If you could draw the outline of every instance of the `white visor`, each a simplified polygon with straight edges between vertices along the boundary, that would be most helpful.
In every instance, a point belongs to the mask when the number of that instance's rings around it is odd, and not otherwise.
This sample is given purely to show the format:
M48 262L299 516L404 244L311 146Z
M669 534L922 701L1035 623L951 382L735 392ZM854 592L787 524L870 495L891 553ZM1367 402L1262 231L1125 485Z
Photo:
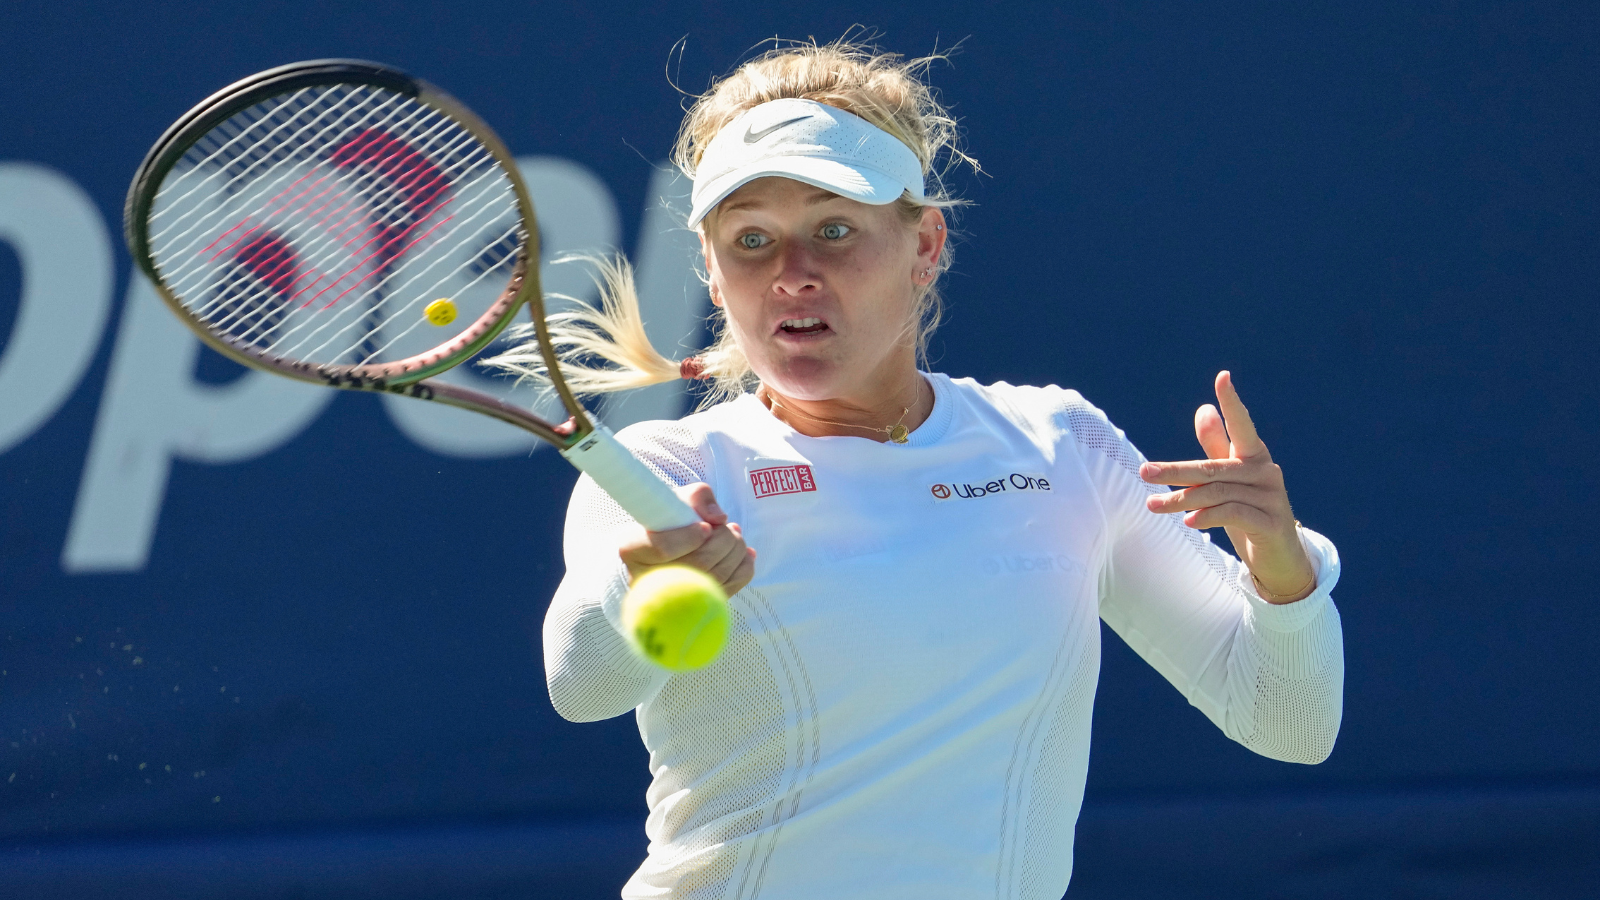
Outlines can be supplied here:
M906 192L918 200L925 198L922 165L914 152L901 141L854 114L810 100L780 99L749 109L720 130L700 158L693 187L689 227L696 227L716 205L741 186L761 177L780 176L810 184L871 205L890 204Z

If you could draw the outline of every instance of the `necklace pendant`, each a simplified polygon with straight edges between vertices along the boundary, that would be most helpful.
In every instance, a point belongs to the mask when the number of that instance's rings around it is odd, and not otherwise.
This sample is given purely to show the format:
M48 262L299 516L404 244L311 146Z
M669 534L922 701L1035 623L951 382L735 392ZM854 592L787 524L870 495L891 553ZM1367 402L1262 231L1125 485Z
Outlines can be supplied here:
M908 442L909 438L909 430L902 424L896 424L889 429L889 436L892 442L899 444L904 444Z

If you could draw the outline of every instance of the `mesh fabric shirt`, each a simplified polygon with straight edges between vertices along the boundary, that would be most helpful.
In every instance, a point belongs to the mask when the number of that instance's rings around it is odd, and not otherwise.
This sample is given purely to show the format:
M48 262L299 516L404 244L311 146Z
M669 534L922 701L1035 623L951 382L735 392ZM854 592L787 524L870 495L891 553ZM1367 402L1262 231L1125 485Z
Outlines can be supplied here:
M544 642L549 689L556 709L569 720L592 721L636 711L654 779L647 793L649 856L622 891L625 898L812 900L964 898L1057 900L1071 878L1074 825L1083 799L1103 620L1229 737L1257 753L1290 762L1319 763L1331 750L1341 718L1343 663L1340 622L1330 596L1340 568L1333 544L1308 529L1301 533L1319 577L1313 595L1276 607L1257 596L1241 564L1175 515L1152 515L1143 502L1157 488L1137 477L1142 456L1100 412L1072 390L979 384L933 373L934 410L905 445L799 435L749 395L676 422L641 422L619 436L645 462L674 484L706 481L758 554L754 582L730 599L732 626L725 652L705 670L669 675L631 652L616 624L628 577L616 553L628 516L585 476L574 491L565 532L567 572L545 619Z

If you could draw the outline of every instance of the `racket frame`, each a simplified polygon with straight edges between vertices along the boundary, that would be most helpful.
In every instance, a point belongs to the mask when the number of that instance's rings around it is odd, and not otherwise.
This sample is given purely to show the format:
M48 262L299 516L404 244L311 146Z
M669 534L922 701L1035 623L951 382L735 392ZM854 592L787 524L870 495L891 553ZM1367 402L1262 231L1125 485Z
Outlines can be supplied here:
M125 237L135 265L147 276L165 304L211 348L240 364L303 381L347 390L399 394L481 412L526 430L567 452L598 428L560 375L559 362L551 346L538 274L539 246L534 205L513 157L494 131L466 106L439 88L396 69L367 60L323 59L285 65L254 74L216 92L180 117L150 149L136 173L125 204ZM315 364L272 355L247 343L219 335L186 308L161 275L150 252L149 217L160 184L190 149L221 123L258 103L302 88L341 84L367 85L393 91L444 114L478 140L494 158L512 186L521 219L517 254L511 278L501 296L473 324L447 343L411 358L379 364ZM505 329L521 306L528 306L552 386L570 418L558 426L486 393L446 383L425 381L477 355Z

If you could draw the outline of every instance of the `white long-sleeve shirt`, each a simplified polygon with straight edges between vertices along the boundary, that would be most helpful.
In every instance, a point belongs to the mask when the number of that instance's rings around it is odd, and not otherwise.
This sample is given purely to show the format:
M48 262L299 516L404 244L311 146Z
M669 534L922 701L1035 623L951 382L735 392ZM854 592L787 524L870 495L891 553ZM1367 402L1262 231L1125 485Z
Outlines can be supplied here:
M1329 595L1340 570L1335 548L1315 532L1302 531L1319 579L1314 594L1288 606L1265 603L1238 561L1174 516L1148 513L1139 453L1102 414L1073 391L954 380L934 374L934 411L904 446L848 437L811 438L791 430L750 395L678 421L643 423L624 430L622 440L664 477L679 484L705 480L758 554L755 580L731 599L732 631L723 656L704 670L670 676L631 652L616 625L627 576L616 552L627 516L585 477L574 492L564 537L568 572L549 609L543 634L549 689L556 709L569 720L592 721L636 710L654 779L647 793L649 856L624 889L623 897L734 900L1059 898L1071 877L1073 832L1085 785L1102 619L1232 739L1275 759L1314 764L1329 754L1340 723L1343 669L1340 621Z

